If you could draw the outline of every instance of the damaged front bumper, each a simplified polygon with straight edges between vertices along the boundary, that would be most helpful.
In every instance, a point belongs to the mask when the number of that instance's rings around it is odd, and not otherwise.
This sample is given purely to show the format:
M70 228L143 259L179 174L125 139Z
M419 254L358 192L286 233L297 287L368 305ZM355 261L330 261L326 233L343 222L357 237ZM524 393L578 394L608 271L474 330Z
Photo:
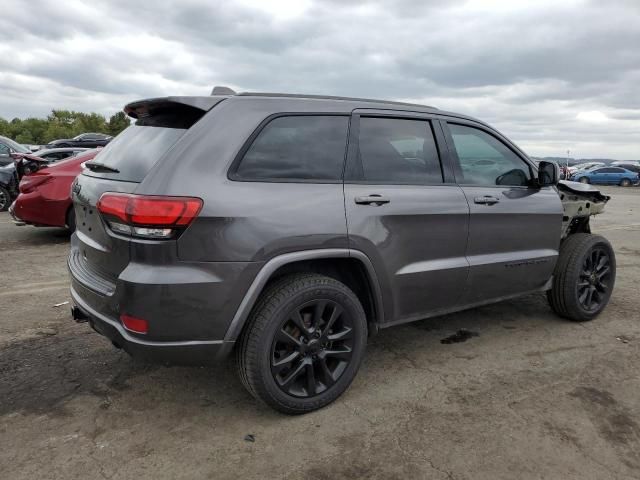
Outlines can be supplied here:
M566 238L569 234L581 231L589 232L589 218L593 215L603 213L605 204L609 201L611 197L603 194L597 188L590 184L568 181L559 181L557 187L563 207L562 239Z

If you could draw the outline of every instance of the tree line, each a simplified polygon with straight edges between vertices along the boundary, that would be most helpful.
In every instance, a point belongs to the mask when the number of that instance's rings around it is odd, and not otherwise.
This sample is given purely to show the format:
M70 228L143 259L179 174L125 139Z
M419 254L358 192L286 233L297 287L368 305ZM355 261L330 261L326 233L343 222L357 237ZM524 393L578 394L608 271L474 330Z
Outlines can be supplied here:
M88 132L103 133L115 136L130 125L130 121L124 112L119 112L107 118L97 113L87 113L64 110L52 110L51 114L44 118L29 118L23 119L15 118L10 121L0 117L0 135L10 138L21 144L32 144L43 145L53 140L64 138L72 138L82 133Z

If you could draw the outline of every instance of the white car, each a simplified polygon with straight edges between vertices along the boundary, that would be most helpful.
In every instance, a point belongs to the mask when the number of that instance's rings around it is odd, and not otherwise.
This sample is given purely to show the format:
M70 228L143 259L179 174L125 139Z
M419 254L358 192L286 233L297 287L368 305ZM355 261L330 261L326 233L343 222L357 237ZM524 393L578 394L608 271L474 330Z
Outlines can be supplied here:
M583 163L568 167L568 170L570 175L579 170L588 170L594 167L606 165L602 162L585 162L587 163Z
M634 165L638 167L640 167L640 160L631 160L627 161L615 161L610 164L612 165Z

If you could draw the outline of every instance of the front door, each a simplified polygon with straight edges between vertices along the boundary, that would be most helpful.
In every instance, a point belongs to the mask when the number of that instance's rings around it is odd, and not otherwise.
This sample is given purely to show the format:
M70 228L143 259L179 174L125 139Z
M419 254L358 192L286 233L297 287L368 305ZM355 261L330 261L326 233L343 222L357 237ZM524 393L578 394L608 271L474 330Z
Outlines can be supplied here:
M540 188L535 186L533 166L494 132L480 124L447 122L445 126L446 137L450 145L456 179L463 190L470 207L469 240L466 254L470 267L467 290L462 303L471 304L497 299L542 288L552 275L560 244L563 209L558 193L551 187Z
M433 124L427 115L394 112L394 116L364 111L353 115L344 188L349 242L350 248L362 251L371 259L380 281L385 302L385 323L397 323L413 320L456 305L462 295L468 271L465 255L469 210L463 190L452 182L452 174L446 161L441 162L441 152L446 153L444 138L439 123Z

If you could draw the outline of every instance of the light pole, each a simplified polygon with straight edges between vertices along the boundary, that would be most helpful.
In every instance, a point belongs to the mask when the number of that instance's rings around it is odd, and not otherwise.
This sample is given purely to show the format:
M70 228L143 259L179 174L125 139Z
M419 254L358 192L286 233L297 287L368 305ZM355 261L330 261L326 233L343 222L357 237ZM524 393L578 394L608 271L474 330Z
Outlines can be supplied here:
M566 167L568 171L569 164L570 150L567 150Z

